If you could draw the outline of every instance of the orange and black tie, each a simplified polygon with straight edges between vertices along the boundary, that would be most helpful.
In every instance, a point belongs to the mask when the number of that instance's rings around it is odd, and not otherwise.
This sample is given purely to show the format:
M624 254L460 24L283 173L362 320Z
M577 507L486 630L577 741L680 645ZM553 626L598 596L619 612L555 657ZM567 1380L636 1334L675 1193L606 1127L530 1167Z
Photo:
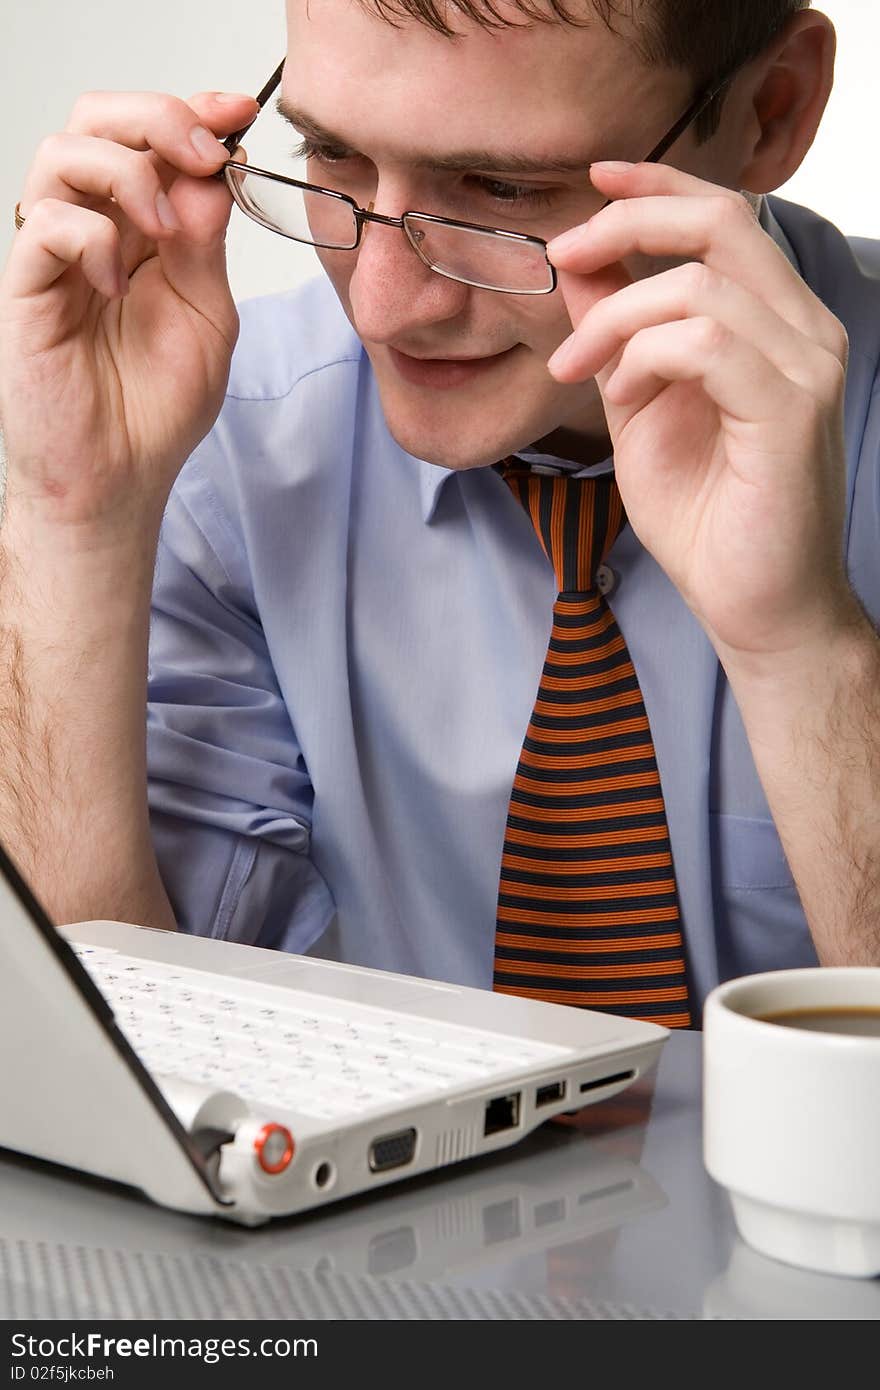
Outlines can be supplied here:
M555 572L558 590L548 654L516 773L508 815L500 879L493 986L501 992L646 1019L672 1028L691 1024L679 908L669 834L654 747L636 673L612 611L596 584L596 573L626 520L613 473L594 478L536 475L512 461L499 469L530 517Z

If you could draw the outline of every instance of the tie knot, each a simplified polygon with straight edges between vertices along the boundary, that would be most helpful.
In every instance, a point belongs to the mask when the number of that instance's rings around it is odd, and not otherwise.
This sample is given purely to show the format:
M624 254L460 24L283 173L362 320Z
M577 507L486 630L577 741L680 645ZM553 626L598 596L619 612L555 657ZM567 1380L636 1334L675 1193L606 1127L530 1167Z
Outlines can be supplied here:
M587 478L533 474L516 461L509 461L501 466L502 475L530 517L547 556L553 566L559 593L588 592L594 589L596 571L610 550L625 522L622 500L613 473Z

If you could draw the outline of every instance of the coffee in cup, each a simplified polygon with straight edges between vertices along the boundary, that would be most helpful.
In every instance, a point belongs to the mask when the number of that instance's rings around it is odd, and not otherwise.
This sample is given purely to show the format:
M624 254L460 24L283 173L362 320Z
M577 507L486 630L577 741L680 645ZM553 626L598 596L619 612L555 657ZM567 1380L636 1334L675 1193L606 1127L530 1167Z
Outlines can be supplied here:
M763 1021L789 1027L802 1028L812 1031L828 1032L847 1035L880 1037L880 1009L862 1008L845 1009L837 1008L813 1008L786 1010L761 1016Z

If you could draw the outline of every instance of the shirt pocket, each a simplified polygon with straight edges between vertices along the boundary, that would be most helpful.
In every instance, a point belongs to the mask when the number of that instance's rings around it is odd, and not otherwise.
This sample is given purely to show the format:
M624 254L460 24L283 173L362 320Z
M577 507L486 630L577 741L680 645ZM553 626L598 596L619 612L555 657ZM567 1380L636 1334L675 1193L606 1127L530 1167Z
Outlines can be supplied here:
M760 971L817 965L818 961L798 893L773 820L711 813L710 830L715 928L720 980Z
M794 888L794 880L788 865L774 822L769 819L750 818L712 812L713 851L718 878L725 887L735 891L748 892Z

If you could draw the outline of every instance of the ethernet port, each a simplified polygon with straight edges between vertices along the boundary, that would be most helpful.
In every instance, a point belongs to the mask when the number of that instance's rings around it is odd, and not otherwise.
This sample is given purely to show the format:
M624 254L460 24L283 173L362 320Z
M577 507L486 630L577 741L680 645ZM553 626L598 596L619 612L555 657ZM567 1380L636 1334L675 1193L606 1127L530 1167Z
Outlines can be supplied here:
M521 1093L518 1092L495 1098L486 1103L484 1127L484 1137L517 1127L519 1123L520 1111Z

